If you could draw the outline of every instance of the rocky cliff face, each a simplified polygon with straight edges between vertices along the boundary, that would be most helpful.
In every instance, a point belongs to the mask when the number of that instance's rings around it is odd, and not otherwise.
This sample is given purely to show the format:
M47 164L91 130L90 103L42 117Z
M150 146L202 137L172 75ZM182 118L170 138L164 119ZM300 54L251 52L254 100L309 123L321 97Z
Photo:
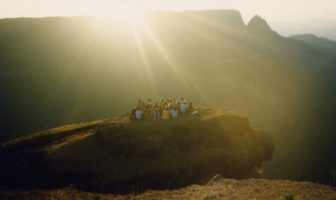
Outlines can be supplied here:
M114 119L61 127L37 133L2 144L0 150L0 165L1 187L5 188L16 187L63 187L71 184L86 190L116 192L126 192L135 188L142 189L176 188L190 184L205 182L215 174L220 173L227 178L243 178L256 176L256 168L260 167L261 163L272 158L273 148L272 140L267 134L254 130L250 127L247 119L239 115L226 110L218 110L202 109L198 116L188 116L177 120L161 121L129 121L127 116Z

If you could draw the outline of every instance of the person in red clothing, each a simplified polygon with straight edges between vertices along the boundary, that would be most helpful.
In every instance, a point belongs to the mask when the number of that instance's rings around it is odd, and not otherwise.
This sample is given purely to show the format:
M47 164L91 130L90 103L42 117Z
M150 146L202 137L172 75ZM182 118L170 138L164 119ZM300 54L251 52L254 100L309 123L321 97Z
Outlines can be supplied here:
M199 113L198 112L196 109L195 110L192 103L189 103L189 105L187 109L187 112L186 113L191 115L195 115Z

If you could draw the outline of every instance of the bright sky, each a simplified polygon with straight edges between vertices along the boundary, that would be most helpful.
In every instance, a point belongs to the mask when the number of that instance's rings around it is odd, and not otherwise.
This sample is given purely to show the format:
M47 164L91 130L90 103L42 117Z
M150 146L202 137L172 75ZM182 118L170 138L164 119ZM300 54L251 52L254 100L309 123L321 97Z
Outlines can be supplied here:
M108 16L113 11L146 9L174 10L201 9L236 9L240 11L246 21L256 14L260 15L269 21L288 21L295 20L318 19L336 19L336 0L249 0L0 0L0 18L17 17L32 17L55 16L93 15L104 16Z

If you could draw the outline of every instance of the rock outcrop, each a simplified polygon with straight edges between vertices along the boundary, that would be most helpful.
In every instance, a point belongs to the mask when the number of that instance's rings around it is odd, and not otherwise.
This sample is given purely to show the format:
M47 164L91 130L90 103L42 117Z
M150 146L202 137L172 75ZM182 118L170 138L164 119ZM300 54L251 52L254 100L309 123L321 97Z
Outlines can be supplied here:
M257 15L253 17L250 21L247 26L248 29L253 31L261 33L268 32L272 32L272 30L271 28L266 21L266 20L261 17Z
M256 176L255 169L263 162L272 159L273 147L272 140L267 134L255 130L250 127L247 118L226 110L200 109L200 116L187 116L177 120L157 121L129 121L128 116L113 119L61 127L33 134L29 136L13 140L0 146L0 177L0 187L6 188L25 187L63 187L71 184L81 189L93 191L122 192L147 189L175 188L195 183L205 183L216 174L220 173L226 178L244 178Z

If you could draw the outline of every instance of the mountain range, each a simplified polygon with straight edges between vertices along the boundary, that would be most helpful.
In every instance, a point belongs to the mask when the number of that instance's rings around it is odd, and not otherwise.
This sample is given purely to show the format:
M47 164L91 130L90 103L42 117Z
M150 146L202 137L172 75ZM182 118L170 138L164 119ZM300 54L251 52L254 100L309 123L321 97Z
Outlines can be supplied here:
M336 40L336 20L332 19L312 19L308 20L296 20L290 21L276 22L272 22L271 24L273 28L281 34L286 36L290 36L300 34L313 34L322 37L328 38L332 40Z
M129 112L135 105L136 100L151 98L157 101L166 97L185 98L190 102L200 105L215 107L226 107L236 111L249 118L252 126L273 135L275 145L274 159L263 166L265 177L316 181L328 183L332 180L332 173L336 168L336 156L333 152L336 141L334 120L336 116L335 43L327 39L307 36L284 37L273 31L266 21L258 15L245 25L239 12L232 10L209 10L211 11L154 12L146 13L143 18L125 19L86 17L60 17L4 19L0 20L0 122L1 137L3 141L37 131L66 124L108 118Z

